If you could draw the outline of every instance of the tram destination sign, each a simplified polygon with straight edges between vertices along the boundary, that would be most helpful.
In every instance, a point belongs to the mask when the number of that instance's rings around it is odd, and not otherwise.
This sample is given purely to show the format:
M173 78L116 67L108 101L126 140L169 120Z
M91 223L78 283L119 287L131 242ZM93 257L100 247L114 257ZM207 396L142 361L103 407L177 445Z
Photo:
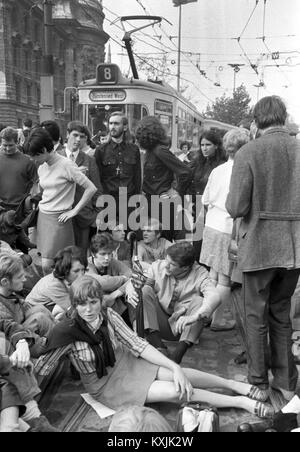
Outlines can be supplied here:
M126 98L126 92L123 90L103 90L95 89L90 92L89 97L92 102L100 102L105 101L103 102L116 101L124 101Z

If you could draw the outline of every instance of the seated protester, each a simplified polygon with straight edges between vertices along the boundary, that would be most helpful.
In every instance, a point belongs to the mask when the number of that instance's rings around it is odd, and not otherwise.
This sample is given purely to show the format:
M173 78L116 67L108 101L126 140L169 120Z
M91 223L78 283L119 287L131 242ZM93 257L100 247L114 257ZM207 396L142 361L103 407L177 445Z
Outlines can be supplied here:
M130 246L129 242L125 239L126 233L125 234L124 224L115 222L113 223L109 223L108 226L109 227L108 231L111 235L114 242L115 242L116 248L113 252L113 259L124 262L127 266L131 267L131 263Z
M51 426L45 416L42 416L36 401L34 399L40 392L37 382L31 371L29 344L34 341L33 334L16 323L6 320L0 320L0 432L16 432L25 431L20 421L19 416L24 414L23 419L31 427L30 431L35 432L58 432L59 430ZM12 347L15 346L15 351Z
M98 234L94 235L91 240L90 247L91 255L88 259L88 274L93 276L93 274L113 276L121 276L124 278L120 282L118 288L113 287L109 288L109 283L106 288L102 286L104 293L104 303L105 307L113 307L121 316L127 309L125 302L125 294L127 282L132 274L131 269L124 263L113 258L113 252L116 246L110 234L106 232Z
M173 244L165 238L161 237L162 225L158 220L153 218L149 218L144 224L142 228L143 240L138 243L138 257L141 264L145 263L150 264L158 260L165 259L166 255L166 249Z
M16 217L17 213L13 210L6 210L0 206L0 240L6 242L13 249L18 249L24 253L28 253L28 250L31 249L36 248L35 244L31 242L21 225L16 224Z
M0 254L0 319L16 322L24 328L32 331L35 342L31 349L31 353L33 357L43 348L46 342L46 338L53 327L55 322L53 317L49 311L42 306L38 306L32 307L23 300L18 293L22 291L25 279L25 275L23 263L20 257L16 254L4 252Z
M53 272L40 279L28 295L25 300L30 306L37 306L44 305L54 316L58 320L67 309L71 306L69 294L69 287L76 278L83 275L87 267L87 260L84 251L80 248L73 246L69 246L58 252L54 259L54 267Z
M151 408L143 406L132 405L122 408L114 414L108 431L111 432L174 432L174 431L169 424L165 418L159 413L155 410Z
M220 298L210 278L207 270L196 262L193 246L189 243L184 241L175 244L168 248L166 259L154 262L150 267L147 273L147 280L143 290L144 320L145 336L149 343L167 354L168 351L161 338L171 341L180 340L171 357L175 362L180 363L184 354L193 344L197 344L204 325L203 317L210 317L220 303ZM176 323L181 316L194 316L197 312L197 321L190 326L186 326L178 337L176 329ZM128 302L135 307L138 300L130 283L127 288Z
M52 273L41 278L33 288L25 300L31 307L44 305L52 314L58 321L71 305L70 301L69 290L72 283L78 276L82 276L85 272L87 267L87 259L83 250L75 246L69 246L58 252L54 259L54 268ZM99 280L104 288L109 287L117 287L124 282L124 278L118 278L117 281L109 277L101 277Z
M98 401L114 409L118 409L122 406L131 404L140 405L147 403L161 402L182 403L182 399L212 404L216 407L236 407L264 417L273 415L274 410L261 402L261 390L246 383L226 379L194 369L184 369L166 357L126 326L121 317L112 308L102 309L102 288L98 281L86 275L75 280L71 287L71 299L74 310L72 317L57 324L49 337L48 348L49 352L39 358L35 365L36 372L40 375L48 374L62 356L69 355L71 361L80 374L85 390ZM236 397L212 392L198 388L212 389L219 387L241 395Z

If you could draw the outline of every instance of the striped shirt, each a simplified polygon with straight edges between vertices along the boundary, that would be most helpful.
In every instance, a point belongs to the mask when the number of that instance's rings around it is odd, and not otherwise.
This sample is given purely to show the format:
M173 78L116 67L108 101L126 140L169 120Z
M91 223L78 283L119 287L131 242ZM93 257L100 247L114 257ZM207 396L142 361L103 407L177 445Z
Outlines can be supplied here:
M54 350L38 358L35 364L35 373L41 376L49 375L54 369L60 359L64 356L68 356L74 366L80 374L90 374L96 372L95 356L90 346L85 342L79 341ZM120 315L110 308L107 309L108 332L114 349L115 351L120 344L126 347L134 356L139 357L148 345L147 341L141 338L132 330L128 327L120 316Z

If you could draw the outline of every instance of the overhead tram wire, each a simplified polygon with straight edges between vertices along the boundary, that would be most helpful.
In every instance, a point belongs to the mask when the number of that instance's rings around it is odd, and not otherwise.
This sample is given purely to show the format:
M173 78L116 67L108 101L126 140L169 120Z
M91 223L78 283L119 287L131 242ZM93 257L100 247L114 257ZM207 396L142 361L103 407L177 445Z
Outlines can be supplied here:
M200 71L196 64L183 52L181 50L180 54L196 69L197 69L197 75L200 75L201 76L213 84L214 84L213 80L212 80L208 77L203 75ZM178 54L178 48L174 42L172 41L171 37L167 35L161 24L160 27L160 28L163 33L172 44L175 48L174 52L175 50ZM150 13L151 15L151 11L148 12L143 6L143 10L147 12L148 14ZM137 2L140 4L142 0L141 0ZM222 88L221 86L218 88Z
M173 76L175 77L177 75L173 74L168 74L163 71L160 70L154 66L150 63L140 57L134 51L133 53L137 58L141 60L146 64L155 69L164 75ZM200 94L208 100L212 102L213 100L211 99L202 92L194 83L187 79L182 79L190 83L197 89ZM95 18L81 5L81 6L84 10L99 28L100 28L96 21L95 22ZM115 42L122 48L123 48L123 45L116 39L111 37L111 39ZM123 30L121 27L117 27L119 28ZM84 0L84 1L86 4L87 5L86 1Z
M233 38L237 40L238 44L242 51L244 56L249 64L250 66L256 74L258 77L259 73L258 75L257 65L254 65L251 61L248 55L243 47L240 42L243 35L252 18L257 7L259 3L259 0L255 0L255 5L243 29L238 38Z
M265 41L266 39L265 34L265 30L266 12L266 6L267 0L264 0L263 20L263 35L261 39L262 39L263 44L271 55L272 53L272 52L267 45ZM280 72L285 78L289 84L290 86L291 82L284 71L281 68L275 59L274 58L274 63Z

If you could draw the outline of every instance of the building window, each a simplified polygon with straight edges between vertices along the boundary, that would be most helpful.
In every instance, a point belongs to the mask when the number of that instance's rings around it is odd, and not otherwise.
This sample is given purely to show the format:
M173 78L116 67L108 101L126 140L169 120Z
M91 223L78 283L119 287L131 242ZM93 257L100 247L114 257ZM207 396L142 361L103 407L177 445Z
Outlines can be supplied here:
M40 24L36 21L35 20L34 29L34 41L39 42L40 42Z
M19 80L15 80L15 90L16 102L21 102L21 81Z
M24 67L25 71L29 71L30 69L30 52L27 50L25 50L24 53Z
M27 103L29 105L33 104L32 103L32 88L31 84L28 83L26 87Z
M24 28L24 32L27 36L29 34L30 26L29 16L27 12L26 11L23 17Z

